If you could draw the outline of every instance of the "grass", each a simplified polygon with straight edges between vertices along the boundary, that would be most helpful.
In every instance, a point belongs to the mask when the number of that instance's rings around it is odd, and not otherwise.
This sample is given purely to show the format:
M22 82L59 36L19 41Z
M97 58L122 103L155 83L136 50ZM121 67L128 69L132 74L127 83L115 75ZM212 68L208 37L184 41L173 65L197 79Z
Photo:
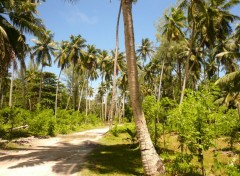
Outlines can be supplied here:
M124 176L143 175L143 172L138 145L131 144L128 140L124 140L129 137L127 133L122 132L114 136L110 131L105 137L101 139L99 144L97 144L94 150L88 155L80 173L80 175L89 176L103 175L108 176Z
M118 130L114 129L101 139L99 144L97 144L94 150L87 156L86 160L81 169L80 175L89 176L101 175L110 176L118 176L143 175L143 170L141 162L140 152L138 147L130 144L132 143L126 139L130 136L124 131L128 126L118 127ZM233 168L229 167L231 162L235 160L234 164L239 166L240 160L239 162L240 146L237 142L235 145L235 150L230 151L225 137L221 137L215 141L216 143L216 147L212 147L207 151L204 152L204 164L205 170L207 175L216 176L225 176L223 175L240 176L238 172L240 168L236 169L237 167ZM164 160L164 163L169 175L174 175L174 167L179 167L178 169L182 170L186 174L176 174L181 175L197 176L201 175L200 165L197 160L197 156L194 156L190 163L179 162L175 166L173 162L176 162L176 158L181 152L179 148L179 143L178 143L176 134L171 133L166 135L166 145L163 149L163 141L161 137L160 142L160 146L159 151L161 156ZM191 152L187 151L188 155Z

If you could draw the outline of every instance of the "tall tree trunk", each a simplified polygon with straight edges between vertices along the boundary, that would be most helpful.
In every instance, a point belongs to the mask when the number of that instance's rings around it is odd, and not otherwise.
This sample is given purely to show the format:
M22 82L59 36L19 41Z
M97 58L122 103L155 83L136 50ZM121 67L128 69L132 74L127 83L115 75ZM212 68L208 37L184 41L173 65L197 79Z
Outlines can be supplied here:
M104 96L102 95L101 109L101 114L102 120L104 123Z
M134 33L133 29L132 10L132 0L122 0L122 5L124 24L125 42L125 46L127 62L128 80L130 95L136 127L140 145L141 155L144 170L144 174L149 176L153 176L165 173L165 169L161 159L159 157L154 147L149 134L140 99L139 87L137 67L136 60L135 52Z
M12 62L12 67L11 80L10 90L9 101L9 107L12 107L12 98L13 88L14 74L14 65Z
M105 99L105 109L104 122L105 124L107 121L107 113L108 99L108 94L107 92Z
M27 107L26 94L26 90L25 77L24 79L25 75L25 64L23 60L19 61L21 62L21 76L22 86L22 90L23 104L23 108L26 109Z
M125 92L123 92L122 106L122 120L125 116Z
M79 97L78 110L79 111L80 111L81 103L83 92L83 91L85 84L85 78L81 89L81 91Z
M164 64L164 59L163 61L161 70L160 79L159 85L158 96L158 100L159 102L161 98L161 94L162 82L163 74L164 66L165 62Z
M238 114L240 118L240 103L237 103Z
M113 118L113 113L115 102L116 87L117 67L118 52L119 44L119 39L118 35L119 31L119 26L121 11L122 2L121 0L118 14L116 29L116 46L115 50L114 67L114 75L113 80L112 97L110 109L109 115L110 119L110 121L109 125L110 129L112 128Z
M3 100L2 99L3 95L2 86L2 78L0 78L0 100ZM1 109L2 107L2 101L1 101L0 106Z
M87 79L86 90L86 98L85 96L86 100L86 108L85 106L86 117L88 114L88 99L87 101L88 93L88 81Z
M38 103L41 104L41 97L42 91L43 77L43 66L42 64L41 73L39 74L41 74L40 78L41 76L40 81L39 90L39 94Z
M57 115L57 108L58 98L59 84L61 74L62 70L61 68L58 78L57 83L56 93L55 102L55 118Z
M73 65L72 76L71 90L71 94L73 103L73 108L75 111L76 103L75 90L74 91L75 87L75 83L74 85L75 77L75 73L74 75L75 71L75 64Z
M193 24L192 29L190 43L190 50L188 54L186 62L185 71L183 83L181 92L180 101L180 105L183 101L183 100L185 92L186 84L188 77L189 74L191 70L191 67L189 70L189 64L190 58L192 54L192 50L194 42L195 32L195 23L193 19Z

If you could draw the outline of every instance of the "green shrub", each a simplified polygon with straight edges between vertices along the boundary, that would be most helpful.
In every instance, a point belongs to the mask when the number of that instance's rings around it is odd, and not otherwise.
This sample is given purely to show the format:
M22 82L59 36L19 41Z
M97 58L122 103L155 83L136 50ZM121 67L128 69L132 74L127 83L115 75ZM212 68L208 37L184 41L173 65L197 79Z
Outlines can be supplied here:
M50 122L52 118L54 118L53 110L47 109L40 112L40 113L35 115L29 122L29 125L30 123L29 129L32 133L36 135L41 136L49 135L49 132L53 133L52 129L56 128L54 126L53 128L53 123L51 124Z

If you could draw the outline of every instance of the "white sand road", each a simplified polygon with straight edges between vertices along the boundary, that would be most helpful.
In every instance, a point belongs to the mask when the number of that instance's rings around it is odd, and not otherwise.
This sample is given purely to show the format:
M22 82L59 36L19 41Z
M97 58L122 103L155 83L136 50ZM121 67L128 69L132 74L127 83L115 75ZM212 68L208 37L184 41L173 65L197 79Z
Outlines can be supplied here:
M10 150L0 150L0 176L75 176L79 175L79 172L81 169L84 158L94 147L94 143L102 137L108 130L108 128L100 128L102 129L97 129L80 132L67 135L60 135L56 137L52 138L44 139L31 138L29 143L25 144L27 146L20 149Z

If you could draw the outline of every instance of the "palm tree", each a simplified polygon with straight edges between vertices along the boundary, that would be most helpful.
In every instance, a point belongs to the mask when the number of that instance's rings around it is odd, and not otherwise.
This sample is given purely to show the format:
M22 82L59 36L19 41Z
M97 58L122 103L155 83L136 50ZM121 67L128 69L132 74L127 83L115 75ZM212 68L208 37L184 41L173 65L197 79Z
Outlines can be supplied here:
M98 56L99 50L93 45L87 45L87 50L84 54L84 63L83 63L86 69L87 80L86 93L86 116L88 113L87 100L87 96L89 95L88 84L89 78L91 82L93 80L94 80L98 78L97 67ZM89 101L90 103L90 100Z
M63 42L62 40L61 45L59 49L59 51L60 52L56 53L56 57L54 61L58 63L58 67L60 67L60 70L58 78L56 91L55 106L55 118L57 114L57 109L58 93L59 87L60 77L63 69L69 66L69 60L67 58L67 48L68 42L64 41Z
M144 171L145 175L156 175L165 173L165 170L163 164L156 151L154 147L149 134L141 104L139 91L138 74L137 68L135 51L134 36L133 26L132 11L132 6L133 0L122 0L122 5L124 25L125 40L125 44L127 63L128 82L129 86L130 95L133 111L134 116L136 124L136 127L139 139L141 154Z
M30 33L43 38L44 32L44 27L41 20L36 17L37 12L36 8L37 4L29 2L12 0L10 1L1 1L0 4L0 44L0 55L1 59L0 64L0 74L2 78L7 76L9 66L12 64L10 64L12 61L13 69L15 70L17 69L16 65L16 58L18 58L20 62L21 66L21 71L23 87L22 86L23 100L23 107L27 106L26 105L25 98L25 93L24 72L25 64L24 59L29 47L26 43L24 33ZM9 103L11 106L11 95ZM10 94L12 94L12 87L11 89ZM12 76L14 76L13 71L12 72ZM12 80L13 82L13 77Z
M144 64L146 61L147 57L151 58L153 53L154 53L154 48L153 50L152 42L147 38L143 38L141 42L141 45L140 45L138 50L136 51L138 55L143 61L143 66L144 68Z
M34 59L36 59L37 64L41 64L41 75L39 87L39 96L38 103L41 103L42 84L43 78L43 70L45 66L51 66L52 62L52 60L51 56L54 55L54 51L56 50L56 45L54 41L53 40L53 35L50 30L46 32L46 37L43 38L38 40L34 39L32 40L35 44L36 45L32 47L33 52L32 55L37 57Z
M79 86L74 84L75 80L75 69L77 64L82 63L81 60L82 59L83 59L84 52L83 50L86 46L86 40L82 38L82 36L81 35L75 36L71 35L70 38L70 42L67 47L67 59L71 62L73 66L72 73L71 90L71 94L73 102L73 109L77 108L76 107L76 96L75 96L77 92L74 91L75 88Z
M44 27L40 19L36 18L37 10L36 8L37 4L29 2L13 0L9 1L4 0L0 2L0 8L1 6L0 15L0 44L1 42L0 49L1 52L0 57L2 58L0 62L0 71L1 75L6 75L9 66L11 61L15 61L15 57L22 58L23 54L27 51L28 47L26 44L24 33L30 33L40 37L44 36Z
M239 118L240 116L240 97L239 93L240 79L240 71L236 71L231 73L230 73L226 75L221 78L218 79L215 83L215 84L220 86L224 93L224 97L223 102L224 103L228 106L229 106L230 102L234 102L238 110Z

